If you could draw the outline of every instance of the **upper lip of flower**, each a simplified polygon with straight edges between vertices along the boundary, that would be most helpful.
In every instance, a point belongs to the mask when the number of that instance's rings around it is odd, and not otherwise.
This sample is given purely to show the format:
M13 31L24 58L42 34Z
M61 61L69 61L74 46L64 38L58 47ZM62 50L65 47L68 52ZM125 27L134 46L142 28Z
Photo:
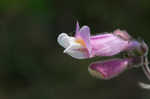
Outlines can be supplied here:
M76 42L79 43L88 50L88 53L91 54L92 48L90 42L90 28L87 26L86 26L81 27L81 30L78 22L77 22L76 26L76 30L75 34Z

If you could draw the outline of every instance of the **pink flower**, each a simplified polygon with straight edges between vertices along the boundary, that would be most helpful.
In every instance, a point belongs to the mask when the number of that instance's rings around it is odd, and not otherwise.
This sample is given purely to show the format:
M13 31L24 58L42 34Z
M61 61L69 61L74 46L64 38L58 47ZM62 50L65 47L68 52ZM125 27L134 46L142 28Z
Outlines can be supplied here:
M59 35L57 40L60 45L65 48L64 53L66 53L73 57L77 59L82 59L91 58L97 56L112 56L117 54L129 48L130 44L131 38L125 31L117 30L112 33L106 33L94 35L93 36L90 34L90 30L88 26L84 26L80 28L78 23L77 21L75 36L69 36L65 33L62 33Z
M91 64L90 65L88 68L89 71L91 75L96 77L97 78L108 80L108 79L112 79L112 78L117 76L124 71L129 68L136 67L137 67L137 65L141 64L142 60L141 61L142 57L132 57L130 58L122 58L124 59L118 58L110 59L108 60L95 62Z
M91 75L101 79L110 79L118 75L122 72L127 69L129 62L129 60L127 59L110 59L112 60L107 60L103 61L95 62L90 65L88 69Z

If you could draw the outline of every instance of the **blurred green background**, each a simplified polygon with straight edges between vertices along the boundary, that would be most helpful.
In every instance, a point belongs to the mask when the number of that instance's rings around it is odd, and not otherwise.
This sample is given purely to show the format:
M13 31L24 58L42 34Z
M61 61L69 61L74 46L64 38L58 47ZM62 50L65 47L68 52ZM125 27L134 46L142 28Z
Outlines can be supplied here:
M63 48L57 44L57 37L61 32L65 32L71 35L73 35L72 31L76 30L75 29L75 24L78 19L81 25L87 25L91 27L92 34L100 32L110 32L118 28L127 30L129 33L135 37L142 37L149 45L150 37L150 1L148 0L0 0L0 99L150 99L150 91L142 90L138 85L139 81L149 82L140 68L129 70L125 72L119 76L111 80L100 80L93 77L88 73L88 65L93 61L100 60L103 58L98 58L83 60L77 60L63 53Z

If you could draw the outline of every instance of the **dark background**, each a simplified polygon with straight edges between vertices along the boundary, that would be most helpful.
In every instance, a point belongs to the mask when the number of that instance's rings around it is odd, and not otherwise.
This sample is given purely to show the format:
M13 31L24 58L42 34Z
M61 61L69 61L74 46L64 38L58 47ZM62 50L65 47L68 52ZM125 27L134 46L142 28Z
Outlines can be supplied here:
M149 82L140 68L129 70L125 72L119 76L111 80L100 80L93 77L89 74L87 69L89 64L93 61L97 60L101 60L103 58L98 58L83 60L77 60L63 53L63 48L57 44L57 37L61 32L65 32L71 35L73 35L72 31L76 30L75 29L75 24L78 19L81 25L87 25L91 27L92 34L97 33L106 32L110 32L118 28L127 30L132 36L136 37L140 37L144 39L149 46L150 40L150 1L148 0L0 0L0 99L150 99L150 91L144 90L139 87L138 84L139 81Z

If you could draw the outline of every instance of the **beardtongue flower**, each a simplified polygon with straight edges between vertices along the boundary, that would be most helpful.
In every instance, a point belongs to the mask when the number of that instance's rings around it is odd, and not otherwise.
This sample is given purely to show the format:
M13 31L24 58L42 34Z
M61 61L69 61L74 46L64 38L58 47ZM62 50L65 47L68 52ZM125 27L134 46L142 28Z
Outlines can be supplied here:
M112 56L117 54L125 50L130 46L131 38L128 34L127 32L119 30L119 29L115 31L112 33L108 33L100 34L92 36L90 34L90 30L88 26L84 26L80 28L80 27L77 21L76 29L74 38L73 36L69 36L65 33L61 33L58 37L57 40L60 45L65 48L64 53L66 53L73 57L77 59L82 59L91 58L97 56Z
M91 64L88 68L89 71L91 75L96 77L97 78L108 80L108 79L112 79L112 78L117 76L121 73L127 69L131 68L141 63L141 58L143 57L133 57L129 58L120 59L122 58L109 59L109 60L95 62Z
M111 59L113 60L108 60L96 62L91 64L88 68L89 72L91 75L101 79L110 79L118 75L126 69L127 69L129 61L128 59Z

